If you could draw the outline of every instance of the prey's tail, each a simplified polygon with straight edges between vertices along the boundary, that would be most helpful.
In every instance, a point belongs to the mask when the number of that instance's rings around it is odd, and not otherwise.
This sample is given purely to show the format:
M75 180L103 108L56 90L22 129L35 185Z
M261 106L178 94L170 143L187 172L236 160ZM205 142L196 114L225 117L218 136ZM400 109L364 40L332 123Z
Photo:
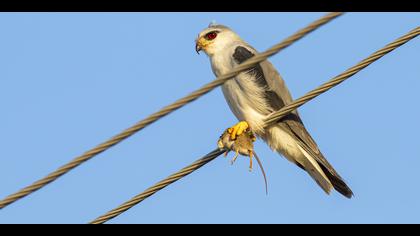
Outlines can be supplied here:
M253 155L257 161L258 164L261 170L262 174L264 178L265 186L266 193L268 196L268 187L266 175L262 164L259 157L257 155L255 151L251 152L253 153Z

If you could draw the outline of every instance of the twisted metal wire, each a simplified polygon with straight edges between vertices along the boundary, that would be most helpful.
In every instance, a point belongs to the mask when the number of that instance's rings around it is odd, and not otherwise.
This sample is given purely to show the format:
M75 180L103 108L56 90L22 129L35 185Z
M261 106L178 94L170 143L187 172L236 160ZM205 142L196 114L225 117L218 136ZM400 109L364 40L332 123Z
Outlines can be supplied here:
M291 36L262 53L255 56L246 61L228 73L221 76L185 97L184 97L154 113L117 135L75 158L68 163L60 167L56 170L45 177L24 188L0 201L0 209L26 196L50 183L79 165L119 143L149 125L161 118L191 102L221 85L241 72L250 68L260 62L277 53L316 29L344 13L329 13L300 30Z
M200 159L176 173L159 182L153 186L149 188L142 193L134 197L117 208L94 220L89 224L101 224L113 218L126 211L135 205L139 203L148 197L160 190L198 169L216 158L224 152L223 150L215 149Z
M265 119L265 127L274 124L279 120L285 115L306 103L321 94L336 86L342 82L360 71L372 63L385 55L390 52L414 38L420 34L420 27L418 27L381 49L372 54L367 58L363 60L356 65L348 69L344 72L318 87L318 88L313 90L279 110L272 113Z
M330 81L311 91L305 95L289 104L278 111L271 113L265 122L265 126L272 125L285 115L312 99L342 82L366 67L383 56L414 38L420 34L420 27L418 27L372 54L368 57L339 75L330 80ZM170 176L166 179L161 181L122 205L90 222L92 224L102 224L124 212L153 194L194 171L211 161L224 152L216 149L211 152L191 165Z

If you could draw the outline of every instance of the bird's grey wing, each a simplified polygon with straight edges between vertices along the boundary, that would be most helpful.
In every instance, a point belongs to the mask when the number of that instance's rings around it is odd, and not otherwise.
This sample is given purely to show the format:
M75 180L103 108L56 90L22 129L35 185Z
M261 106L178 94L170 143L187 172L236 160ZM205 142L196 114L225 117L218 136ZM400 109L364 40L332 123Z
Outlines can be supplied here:
M272 109L270 112L272 112L280 109L286 105L292 102L292 98L283 80L279 74L269 61L266 60L260 63L248 71L248 73L256 73L255 79L256 78L258 86L265 87L266 91L266 99ZM315 142L304 127L303 123L298 114L297 111L288 114L279 121L287 124L287 128L291 130L294 137L298 138L300 140L311 149L314 154L319 155L320 152ZM248 49L242 46L238 46L235 50L233 57L238 64L253 56L252 48ZM328 165L326 160L319 160L327 165Z
M321 167L333 182L334 187L348 197L352 195L351 191L339 175L321 153L316 143L306 129L297 111L293 111L279 120L278 125L280 125L282 129L297 140L302 148L307 152L319 163ZM267 60L261 62L249 71L248 73L256 73L256 75L258 85L266 87L266 98L273 110L273 111L281 109L284 106L292 102L292 98L290 93L286 86L284 81L271 63ZM256 50L247 45L248 48L241 46L236 47L233 57L238 64L255 55Z
M335 189L350 199L354 194L341 177L323 155L319 149L316 143L306 129L297 111L288 114L279 121L284 130L297 140L302 148L312 156L319 164L332 183ZM264 77L270 89L276 93L280 98L284 99L286 105L292 101L292 98L283 80L272 64L267 60L260 63ZM287 128L283 127L287 125Z
M306 150L317 162L321 164L331 173L338 176L338 174L331 165L325 158L320 151L316 143L311 136L305 127L297 111L290 113L278 121L284 123L287 127L286 131L301 143L302 148L306 149ZM290 93L281 77L272 64L268 61L262 61L261 66L266 81L271 90L275 92L279 97L283 97L283 98L288 101L284 103L287 104L291 103L292 99ZM277 110L281 108L276 108Z

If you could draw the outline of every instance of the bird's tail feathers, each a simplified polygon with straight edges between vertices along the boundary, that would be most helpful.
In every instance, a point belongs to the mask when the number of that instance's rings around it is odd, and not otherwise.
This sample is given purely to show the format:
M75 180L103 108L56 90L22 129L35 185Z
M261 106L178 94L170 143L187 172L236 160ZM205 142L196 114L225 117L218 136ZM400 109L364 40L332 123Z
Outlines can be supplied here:
M308 173L323 190L329 195L333 187L332 183L326 174L316 160L302 148L299 146L300 149L305 156L307 158L301 159L302 163L300 163L303 167Z
M343 195L348 198L350 198L354 195L352 191L340 176L338 176L335 174L331 173L322 165L320 165L324 172L327 176L333 185L334 189Z
M311 170L306 167L305 168L305 169L315 180L328 194L332 187L347 198L351 198L353 196L353 192L352 191L347 185L341 177L337 174L335 170L329 171L322 163L318 163L311 155L301 148L302 151L307 158L309 162L311 162L312 165L316 167L316 171L308 171ZM328 192L323 186L322 181L318 181L321 179L327 179L329 183L328 190L329 188ZM316 178L318 172L322 177L321 178L317 177Z

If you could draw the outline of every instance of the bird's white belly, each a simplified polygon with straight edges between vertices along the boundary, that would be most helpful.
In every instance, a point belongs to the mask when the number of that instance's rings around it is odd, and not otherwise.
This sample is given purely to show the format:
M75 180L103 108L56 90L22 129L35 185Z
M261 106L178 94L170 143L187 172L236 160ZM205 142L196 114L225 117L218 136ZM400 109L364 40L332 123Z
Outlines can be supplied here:
M231 110L237 118L238 120L243 121L247 121L251 127L258 135L263 133L263 125L266 115L259 112L252 105L249 101L251 99L258 99L252 97L252 94L248 94L244 91L243 87L239 85L235 79L231 79L233 80L228 81L222 86L222 90L226 100Z

